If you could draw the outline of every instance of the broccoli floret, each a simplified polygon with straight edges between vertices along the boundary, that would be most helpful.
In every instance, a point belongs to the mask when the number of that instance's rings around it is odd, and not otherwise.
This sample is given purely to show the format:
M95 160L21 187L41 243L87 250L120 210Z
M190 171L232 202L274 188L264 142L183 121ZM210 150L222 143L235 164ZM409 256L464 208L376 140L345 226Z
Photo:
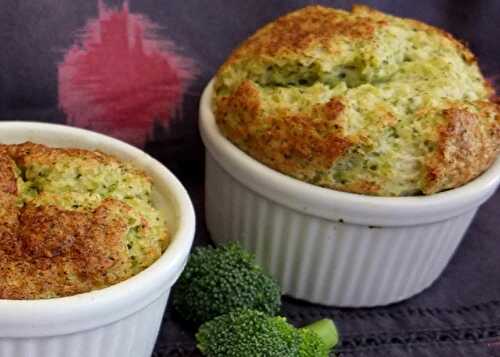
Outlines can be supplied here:
M281 291L276 281L269 276L256 264L254 256L243 250L237 243L232 243L216 248L207 247L203 248L197 248L190 257L186 267L173 290L173 300L174 306L180 315L186 320L197 324L201 324L218 316L229 312L233 310L243 308L257 310L270 315L275 315L279 312L281 304Z
M224 357L288 356L297 356L301 339L301 334L282 317L270 317L261 312L253 310L236 310L224 315L220 316L202 325L196 336L199 350L207 357Z
M291 325L282 317L270 317L259 311L244 309L240 309L218 317L202 325L196 335L198 349L207 357L328 357L330 351L338 341L338 336L336 328L331 320L322 320L306 327L301 329L297 329Z
M319 357L328 356L331 350L338 342L338 332L332 320L328 319L322 319L302 328L299 330L302 336L302 343L299 352L299 357Z

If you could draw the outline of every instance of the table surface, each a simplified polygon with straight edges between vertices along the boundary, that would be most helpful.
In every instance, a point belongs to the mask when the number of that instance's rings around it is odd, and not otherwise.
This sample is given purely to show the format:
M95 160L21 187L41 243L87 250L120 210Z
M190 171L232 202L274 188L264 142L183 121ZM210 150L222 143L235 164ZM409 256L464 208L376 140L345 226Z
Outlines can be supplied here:
M284 298L283 313L298 327L323 317L329 317L335 320L342 335L342 344L337 350L339 356L438 356L442 357L479 356L500 356L500 266L499 262L500 240L499 228L500 222L500 190L482 206L452 260L440 278L424 292L406 301L385 307L361 309L338 309L312 304L287 297ZM154 357L173 356L200 356L195 350L194 332L191 327L183 323L168 306L156 348ZM195 245L210 244L210 239L205 227L203 211L203 188L195 178L184 180L192 198L199 217Z
M204 225L203 188L203 149L197 128L197 112L200 93L215 71L235 46L262 25L283 13L313 2L302 0L257 0L251 1L209 0L129 0L124 8L124 0L89 1L85 0L52 0L3 2L0 17L0 36L3 46L0 56L0 120L35 120L79 125L107 131L141 146L171 169L186 186L195 205L198 221L195 244L210 244L210 238ZM480 210L452 260L440 279L424 292L413 298L391 306L368 309L338 309L315 305L285 297L283 312L294 324L301 325L321 317L333 317L339 326L343 340L337 351L341 356L500 356L500 230L500 193L496 193ZM113 123L99 127L83 114L120 105L140 103L137 97L127 97L127 92L119 92L121 101L109 94L99 106L74 86L74 77L66 71L68 64L81 64L80 53L89 60L88 35L99 20L102 30L113 22L110 10L114 7L128 16L127 20L148 34L142 44L150 57L160 50L183 63L176 73L187 87L183 97L171 100L181 106L167 114L150 105L147 110L169 125L148 127L150 118L138 110L136 119L145 123L145 127L134 126L134 122ZM450 0L390 1L358 1L397 15L414 18L442 27L468 43L479 59L482 70L493 83L498 82L500 71L500 0L465 1ZM196 356L192 329L177 318L169 305L154 353L155 357L178 356ZM345 0L314 2L337 7L350 8L354 2ZM144 85L149 72L146 67L142 77L135 77L135 86ZM130 83L115 81L112 88L125 89ZM109 68L117 73L127 67ZM113 38L112 44L118 52L117 40Z

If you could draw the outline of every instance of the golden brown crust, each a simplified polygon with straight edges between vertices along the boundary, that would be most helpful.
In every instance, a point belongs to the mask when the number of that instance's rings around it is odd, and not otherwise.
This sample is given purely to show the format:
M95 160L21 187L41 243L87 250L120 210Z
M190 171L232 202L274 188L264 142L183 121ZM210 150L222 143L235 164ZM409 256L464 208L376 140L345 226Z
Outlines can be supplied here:
M376 195L380 192L381 188L377 183L370 181L364 180L360 180L362 181L355 181L346 185L344 185L340 187L331 187L334 188L339 189L343 191L363 194L367 194Z
M338 49L334 39L339 36L354 39L368 39L372 38L377 27L382 26L386 23L383 19L371 20L367 18L358 19L346 16L347 12L316 5L312 5L286 15L265 26L248 39L233 53L220 70L221 71L243 57L274 57L287 54L294 54L309 50L313 47L318 47L329 53L334 54Z
M95 161L102 164L119 163L119 161L112 156L96 151L91 151L82 149L70 148L49 148L44 145L26 142L25 143L13 145L4 145L4 151L20 166L24 166L31 162L35 162L43 164L52 165L56 162L63 156L73 158L83 159L91 161Z
M7 230L5 225L0 227L0 236L4 228L4 234L8 241L3 241L0 245L0 276L7 277L0 281L0 298L36 298L48 291L57 296L63 296L87 291L93 288L106 286L128 278L132 273L128 259L128 254L124 238L128 226L122 216L112 211L119 209L127 209L123 203L107 198L97 209L90 213L67 211L51 206L39 207L29 204L20 211L18 223L14 229Z
M451 107L443 111L445 122L438 129L440 139L436 154L431 157L427 164L427 175L424 193L428 194L455 187L461 186L477 176L489 167L495 159L500 148L500 117L495 107L489 102L484 101L480 103L479 115L471 112L465 108L458 106ZM485 119L480 111L489 111L494 110L497 114L492 124L489 128L480 122Z
M19 238L23 245L23 251L28 255L35 258L44 257L50 258L69 254L75 245L82 244L83 238L87 234L90 215L80 212L75 212L63 210L53 206L43 206L39 207L29 204L22 209L20 217L20 226L18 232Z
M311 5L280 17L259 30L240 45L231 55L219 70L218 74L243 58L259 58L287 56L299 56L314 48L319 49L323 52L333 55L339 51L338 39L341 38L348 41L365 41L373 39L377 30L388 25L390 20L394 18L384 13L364 5L354 5L351 13L359 16L353 16L348 12L318 5ZM476 63L476 58L466 45L456 39L449 33L443 30L416 20L404 18L405 26L411 26L419 30L437 34L445 41L449 41L461 54L468 63Z
M410 26L416 29L425 31L431 34L433 33L439 35L443 39L452 43L455 48L461 53L463 57L468 63L472 63L476 62L476 58L474 54L470 51L466 44L456 39L453 35L448 32L444 30L430 25L414 19L407 18L403 18L406 26ZM386 19L390 16L382 12L368 6L356 4L352 9L352 13L355 14L377 18L382 19Z
M214 84L214 112L218 126L228 139L255 158L274 169L299 179L330 188L364 194L394 196L432 193L462 185L482 173L493 162L499 151L498 114L495 125L491 127L493 105L488 99L495 93L492 87L481 75L474 56L466 45L445 31L415 20L391 16L365 6L354 6L351 12L316 6L309 6L279 18L258 31L234 51L218 71Z
M8 156L0 151L0 192L13 194L17 194L17 181L15 173L15 164L13 160Z
M216 113L217 121L230 137L237 141L247 141L249 134L252 130L252 126L258 122L259 118L259 112L261 111L260 94L252 82L247 80L242 83L231 96L222 98L220 103L216 107ZM230 117L236 113L241 113L237 116L235 121Z
M0 148L0 251L9 251L9 253L15 251L20 248L16 244L16 230L18 226L18 213L19 215L17 204L17 185L14 170L15 165L12 159Z
M17 163L21 166L33 161L49 164L56 162L61 155L98 161L102 163L121 163L113 157L97 152L75 149L54 149L31 143L16 145L0 145L0 299L34 299L38 298L71 295L105 287L126 279L134 274L130 260L126 237L129 229L127 218L132 208L123 202L112 198L103 199L94 210L68 210L52 205L39 205L29 201L20 205L15 169Z
M105 285L109 285L125 279L132 274L130 263L128 259L128 253L124 237L128 228L124 213L131 208L122 202L111 199L107 199L94 211L88 238L84 247L83 254L86 258L86 272L91 275L93 280L101 282Z
M19 225L18 218L19 214L19 210L17 206L17 197L9 193L0 192L0 252L7 252L10 254L17 252L21 249L17 239L17 229Z
M312 169L321 170L327 170L350 146L350 142L343 138L333 133L322 135L322 131L309 117L298 115L290 115L288 116L283 116L279 119L270 118L270 128L264 133L255 138L255 142L250 147L254 154L266 158L266 162L280 171L300 173L307 176L311 174ZM319 127L323 124L319 122Z
M134 174L150 179L144 172L133 167L125 164L110 155L103 153L98 150L89 150L74 148L50 148L44 145L30 142L12 145L4 145L0 144L0 154L4 151L18 166L23 167L34 163L41 165L51 166L56 164L59 160L68 158L86 160L88 165L109 165L126 166L129 171Z
M240 86L231 96L222 99L224 103L216 107L216 115L219 126L225 133L229 137L236 141L253 156L258 158L268 165L282 172L293 172L299 177L313 177L316 170L326 170L351 146L351 142L337 133L333 134L342 125L337 120L338 116L344 109L344 105L340 99L334 97L328 102L322 105L318 105L310 115L292 113L284 111L278 115L265 115L261 110L260 94L250 81L245 81ZM233 120L232 115L237 115L237 120Z

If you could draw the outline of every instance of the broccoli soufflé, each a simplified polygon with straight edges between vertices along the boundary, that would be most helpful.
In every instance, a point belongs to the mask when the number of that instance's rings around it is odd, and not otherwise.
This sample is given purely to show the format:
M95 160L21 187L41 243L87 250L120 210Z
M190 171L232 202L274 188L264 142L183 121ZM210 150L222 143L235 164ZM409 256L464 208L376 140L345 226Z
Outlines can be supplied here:
M316 6L310 6L279 18L261 29L235 50L218 72L215 81L214 111L218 125L224 135L240 148L266 165L301 180L339 190L371 195L393 196L430 194L462 185L479 175L493 163L500 149L500 110L493 99L494 90L482 76L474 56L466 46L444 31L414 20L394 17L363 6L355 6L351 12Z
M76 149L59 149L31 143L15 145L0 145L0 299L35 299L67 296L102 288L122 281L138 273L153 263L168 245L169 235L164 221L159 211L153 207L151 201L152 181L144 172L101 152Z

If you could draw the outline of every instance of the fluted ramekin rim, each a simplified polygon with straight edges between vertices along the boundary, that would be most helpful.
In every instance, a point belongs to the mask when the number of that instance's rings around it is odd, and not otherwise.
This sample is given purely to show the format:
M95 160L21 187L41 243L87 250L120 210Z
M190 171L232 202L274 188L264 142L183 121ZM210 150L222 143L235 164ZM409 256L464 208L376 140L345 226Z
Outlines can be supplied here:
M94 145L105 153L107 148L115 153L123 153L150 174L158 178L154 185L161 185L161 190L169 193L169 199L176 208L177 229L173 234L170 245L156 262L140 273L120 283L98 290L66 297L35 300L14 300L0 299L0 337L38 337L72 333L106 325L130 315L151 303L171 287L183 270L193 242L195 229L195 213L188 193L176 177L161 163L138 148L108 136L83 129L63 125L35 122L13 121L0 122L0 142L5 142L10 133L21 133L26 132L25 139L48 145L58 146L58 135L74 141L74 148L83 145ZM37 139L41 132L46 137L53 134L53 142Z
M322 187L301 181L281 173L259 162L238 148L219 131L212 108L213 86L213 78L205 88L200 102L199 125L201 136L205 146L217 162L236 178L257 192L279 203L303 213L356 224L379 226L401 226L425 224L440 221L457 216L480 205L494 193L500 181L500 158L487 170L479 176L461 187L426 196L383 197L344 192Z

